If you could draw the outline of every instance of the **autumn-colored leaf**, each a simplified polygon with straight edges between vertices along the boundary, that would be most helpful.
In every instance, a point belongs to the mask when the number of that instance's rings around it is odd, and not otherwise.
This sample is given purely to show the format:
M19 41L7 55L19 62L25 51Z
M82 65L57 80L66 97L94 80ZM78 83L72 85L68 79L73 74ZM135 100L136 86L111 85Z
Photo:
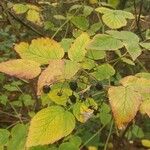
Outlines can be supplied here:
M29 147L40 145L51 144L70 134L73 130L75 127L75 119L73 115L73 114L68 111L65 111L64 108L63 108L59 106L53 106L43 109L40 111L32 118L29 129L26 146Z
M142 93L150 93L150 80L145 78L140 77L142 78L140 78L135 76L128 76L120 80L120 82L122 85L127 87L128 86L133 87L137 92Z
M16 44L14 48L17 53L19 54L22 59L27 59L35 61L41 64L48 64L50 60L55 59L61 59L64 55L64 51L60 44L52 39L48 38L37 38L32 40L30 46L28 43L24 42L22 42L18 44Z
M140 112L143 114L147 114L150 118L150 98L148 99L143 101L141 105L140 106Z
M86 33L82 33L74 42L71 46L71 47L68 51L68 55L71 60L79 62L83 60L87 51L86 52L86 47L90 39L88 34Z
M17 77L21 79L32 79L36 77L40 74L41 71L40 64L36 62L29 60L19 59L15 59L17 60L12 60L5 62L0 63L0 72L2 72L8 74L8 75Z
M116 123L119 129L124 129L129 122L134 119L134 118L136 114L139 109L139 107L141 103L141 97L140 93L136 92L133 87L129 87L120 86L116 87L110 87L108 91L109 100L112 110Z
M41 95L41 92L44 85L50 85L58 81L59 80L60 80L64 77L62 77L64 69L64 66L65 64L63 60L51 60L49 63L49 65L42 73L39 77L37 91L37 95Z

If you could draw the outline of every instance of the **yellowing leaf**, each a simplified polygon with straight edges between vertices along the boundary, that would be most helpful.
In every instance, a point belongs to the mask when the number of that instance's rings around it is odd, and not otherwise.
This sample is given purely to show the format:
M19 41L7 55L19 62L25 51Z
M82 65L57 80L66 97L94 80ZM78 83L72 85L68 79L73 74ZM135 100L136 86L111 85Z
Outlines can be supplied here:
M98 107L96 101L95 103L94 99L90 98L88 99L84 102L80 102L76 103L73 107L73 114L75 115L76 119L82 123L84 123L92 117L93 115L94 110L93 109L89 109L89 106L92 106L96 111Z
M150 140L146 139L142 139L144 140L141 140L142 145L145 147L150 148Z
M140 112L143 114L147 114L150 118L150 99L146 99L148 100L144 100L140 106Z
M61 91L61 88L57 88L59 89L54 89L48 94L48 98L49 97L51 101L55 102L56 104L63 105L65 106L67 101L68 101L70 95L72 95L72 90L65 88L64 87Z
M145 41L145 43L143 42L139 44L144 48L148 50L150 50L150 43L146 43Z
M129 43L125 44L125 46L128 52L131 56L133 60L136 60L137 57L140 56L141 52L142 53L140 46L139 47L138 43L133 43L131 41L129 45Z
M60 81L63 77L64 65L65 65L63 60L51 60L48 67L45 69L39 77L38 83L37 94L37 95L41 95L41 92L44 85L50 85L58 81L59 79Z
M103 14L108 13L112 13L110 12L114 11L106 7L99 7L94 10L96 11Z
M0 72L6 73L6 74L17 77L23 79L32 79L38 76L40 73L41 72L40 65L39 63L29 60L19 59L15 59L17 60L12 60L5 62L0 63Z
M48 38L40 38L32 40L32 41L30 45L28 43L22 42L18 44L15 45L15 49L18 54L19 52L19 54L22 59L26 59L33 60L40 63L41 64L48 64L51 59L61 59L64 55L64 51L60 44L53 40Z
M86 52L86 48L85 50L86 46L90 39L87 33L82 33L74 42L71 46L71 47L68 51L68 55L71 60L79 62L83 60L87 51Z
M78 102L80 103L76 103L73 108L73 114L75 115L76 119L82 123L84 123L90 118L91 118L93 114L93 110L88 108L88 105L87 107L84 103Z
M127 87L128 86L133 87L137 92L142 93L150 93L150 80L145 78L140 78L133 76L128 76L120 80L120 82L122 85Z
M15 12L17 14L21 14L27 12L29 8L27 5L21 4L14 4L12 8Z
M141 101L141 95L137 92L133 89L135 88L129 87L120 86L116 87L110 87L108 91L109 100L112 110L116 123L119 129L121 129L125 128L128 123L134 118L139 108Z
M100 7L95 10L98 12L104 14L102 17L103 22L109 27L112 29L116 29L120 28L124 26L126 26L127 22L126 18L127 19L134 19L134 17L132 13L120 10L112 10L104 7Z
M37 11L33 9L30 9L27 13L27 17L26 15L27 20L28 20L36 24L41 25L42 25L42 21L41 17L40 12Z
M69 112L64 110L62 107L58 106L53 106L43 109L36 114L31 121L28 136L26 146L29 147L40 145L51 144L70 134L74 128L75 126L75 119L73 115Z
M107 26L112 29L116 29L120 28L124 26L126 26L127 22L125 18L123 16L119 15L118 15L114 12L112 13L107 13L102 16L102 19Z
M77 73L80 68L80 64L74 61L66 60L65 59L65 64L64 71L63 75L65 79L70 79Z
M142 72L138 73L134 76L138 77L145 78L150 80L150 73L146 72Z

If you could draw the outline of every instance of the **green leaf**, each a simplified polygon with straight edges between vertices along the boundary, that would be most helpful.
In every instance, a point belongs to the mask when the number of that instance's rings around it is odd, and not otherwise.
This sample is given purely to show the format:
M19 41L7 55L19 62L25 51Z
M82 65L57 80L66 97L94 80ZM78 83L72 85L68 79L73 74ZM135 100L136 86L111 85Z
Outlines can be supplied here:
M10 134L8 130L4 129L0 129L0 145L4 145L8 142Z
M86 56L90 59L95 60L104 59L106 55L105 51L92 50L88 50Z
M58 150L79 150L79 148L77 146L70 142L67 142L63 143L60 145Z
M81 145L82 141L80 137L78 136L72 136L69 140L69 142L73 144L78 147Z
M63 38L60 43L65 52L68 52L69 48L70 48L72 43L73 43L74 40L70 38Z
M115 9L118 5L120 1L121 0L108 0L108 4L112 5Z
M111 65L107 64L102 64L104 65L101 65L96 68L97 70L91 74L93 75L93 76L99 80L109 79L109 78L115 74L115 70L114 69Z
M140 47L137 43L132 43L132 41L130 45L129 43L125 45L126 48L128 52L131 56L133 60L136 60L138 56L140 56L142 52L142 51Z
M34 100L32 98L29 94L23 94L19 97L19 101L22 101L23 102L25 106L32 106L34 104Z
M84 16L86 17L90 15L94 9L92 8L94 7L88 6L84 6L83 13Z
M134 89L134 88L127 86L120 86L116 87L110 87L108 91L109 100L112 110L116 123L119 129L124 129L129 122L134 118L139 108L141 101L141 97L140 93L136 92Z
M150 43L145 43L147 42L143 43L145 42L139 44L144 48L148 50L150 50Z
M111 122L112 116L110 114L104 113L100 113L99 116L100 116L100 120L103 125L105 125Z
M87 49L94 50L106 50L104 51L111 50L118 50L118 49L123 47L123 43L119 40L115 38L112 37L112 36L104 34L97 34L91 41L87 46Z
M21 14L27 12L29 8L27 5L21 4L14 4L12 9L14 10L16 14Z
M6 95L2 94L1 96L0 94L0 103L4 105L6 105L6 104L8 101L8 97Z
M8 143L8 150L15 150L13 149L18 150L25 150L25 144L27 133L27 126L22 124L18 124L12 128L11 133L11 138L9 142Z
M75 127L75 119L73 115L69 112L64 110L62 107L58 106L53 106L43 109L36 114L32 119L30 125L27 141L26 146L28 147L40 145L51 144L66 136L70 134Z
M143 128L138 127L140 126L134 125L132 130L132 134L137 138L143 138L144 137L144 133L142 129Z
M71 46L71 47L68 51L68 55L71 60L79 62L83 60L87 51L86 52L86 47L90 39L87 33L82 33L74 42Z
M131 60L127 58L123 57L125 58L121 58L122 61L130 65L135 65L135 63Z
M62 90L59 88L57 89L52 89L50 93L48 95L50 100L54 102L59 105L64 105L65 106L67 101L69 100L69 96L72 95L72 91L70 89L64 88Z
M78 72L80 68L80 64L74 61L66 60L65 59L65 64L63 76L64 76L64 79L70 79Z
M105 32L107 33L114 37L115 38L122 40L125 44L128 43L139 43L139 39L140 40L138 36L132 32L128 31L121 31L109 30Z
M95 62L92 60L87 58L85 59L81 62L81 65L83 69L86 69L90 70L96 66Z
M18 54L19 52L20 57L24 59L27 59L35 61L41 64L48 64L51 59L61 59L64 55L64 51L60 44L52 39L48 38L37 38L32 40L30 46L29 44L25 42L21 42L21 43L15 45L15 50Z
M89 21L83 16L76 16L72 18L71 21L76 27L84 31L88 29L89 25Z
M36 77L40 74L41 70L40 68L40 64L36 62L30 60L20 59L15 59L17 60L12 60L5 62L0 63L0 72L2 72L8 74L8 75L17 77L21 79L32 79Z

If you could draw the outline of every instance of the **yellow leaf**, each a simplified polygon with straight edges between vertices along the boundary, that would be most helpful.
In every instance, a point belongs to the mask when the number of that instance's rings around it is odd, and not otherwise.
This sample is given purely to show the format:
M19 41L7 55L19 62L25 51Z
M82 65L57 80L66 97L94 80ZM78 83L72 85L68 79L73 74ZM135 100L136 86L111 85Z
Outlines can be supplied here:
M150 140L146 139L142 139L144 140L141 140L142 145L145 147L150 148Z
M120 80L120 82L122 85L128 87L126 86L131 86L132 87L137 91L140 93L150 93L150 80L145 78L140 77L142 78L140 78L135 76L128 76Z
M62 107L58 106L53 106L43 109L40 111L32 118L29 129L26 146L29 147L40 145L51 144L70 134L74 128L75 126L75 119L73 115L69 112L64 110Z
M40 14L41 13L33 9L30 9L27 13L27 17L26 15L27 20L28 20L41 26L43 23L41 18L42 18Z
M83 60L87 51L86 52L86 47L88 43L90 40L89 35L86 33L82 33L74 42L71 46L71 47L68 51L68 55L71 60L79 62Z
M134 118L136 114L139 109L139 107L141 103L141 97L140 93L136 92L133 87L129 87L120 86L116 87L110 87L108 91L109 100L112 110L116 123L119 129L124 129L129 122L134 119Z
M148 99L143 101L141 105L140 106L140 112L143 114L147 114L150 118L150 98Z
M15 59L17 60L12 60L5 62L0 63L0 72L6 73L6 74L17 77L21 79L32 79L36 77L40 74L41 71L40 64L36 62L29 60L19 59Z
M27 5L21 4L14 4L12 8L15 12L17 14L22 14L28 11L29 7Z
M49 38L39 38L32 40L30 46L28 43L22 42L18 44L15 45L15 51L19 54L21 58L26 59L33 60L40 63L41 64L48 64L51 59L61 59L64 55L64 51L60 44L53 40Z
M59 89L55 89L51 90L52 91L48 94L48 98L49 97L51 101L55 102L56 104L63 105L65 106L67 101L68 101L70 95L72 95L72 90L65 88L64 87L61 91L61 88L57 88Z

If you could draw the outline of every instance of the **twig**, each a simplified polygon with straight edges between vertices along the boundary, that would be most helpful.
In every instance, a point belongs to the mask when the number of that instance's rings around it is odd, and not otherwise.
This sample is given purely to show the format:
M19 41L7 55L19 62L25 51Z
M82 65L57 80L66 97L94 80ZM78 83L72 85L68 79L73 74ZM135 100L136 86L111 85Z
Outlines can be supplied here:
M141 3L140 3L140 10L139 10L139 14L137 13L137 8L136 8L136 0L134 0L135 21L136 20L137 31L138 31L139 36L141 37L142 40L144 40L142 34L141 34L141 28L140 28L140 17L141 17L142 9L143 8L143 0L141 0ZM138 16L137 16L138 15Z
M108 143L112 132L113 126L113 120L112 120L109 132L106 142L104 148L104 150L107 150Z
M84 143L83 144L80 148L81 149L91 141L95 136L99 134L99 132L100 132L104 129L106 125L103 125L97 132Z

